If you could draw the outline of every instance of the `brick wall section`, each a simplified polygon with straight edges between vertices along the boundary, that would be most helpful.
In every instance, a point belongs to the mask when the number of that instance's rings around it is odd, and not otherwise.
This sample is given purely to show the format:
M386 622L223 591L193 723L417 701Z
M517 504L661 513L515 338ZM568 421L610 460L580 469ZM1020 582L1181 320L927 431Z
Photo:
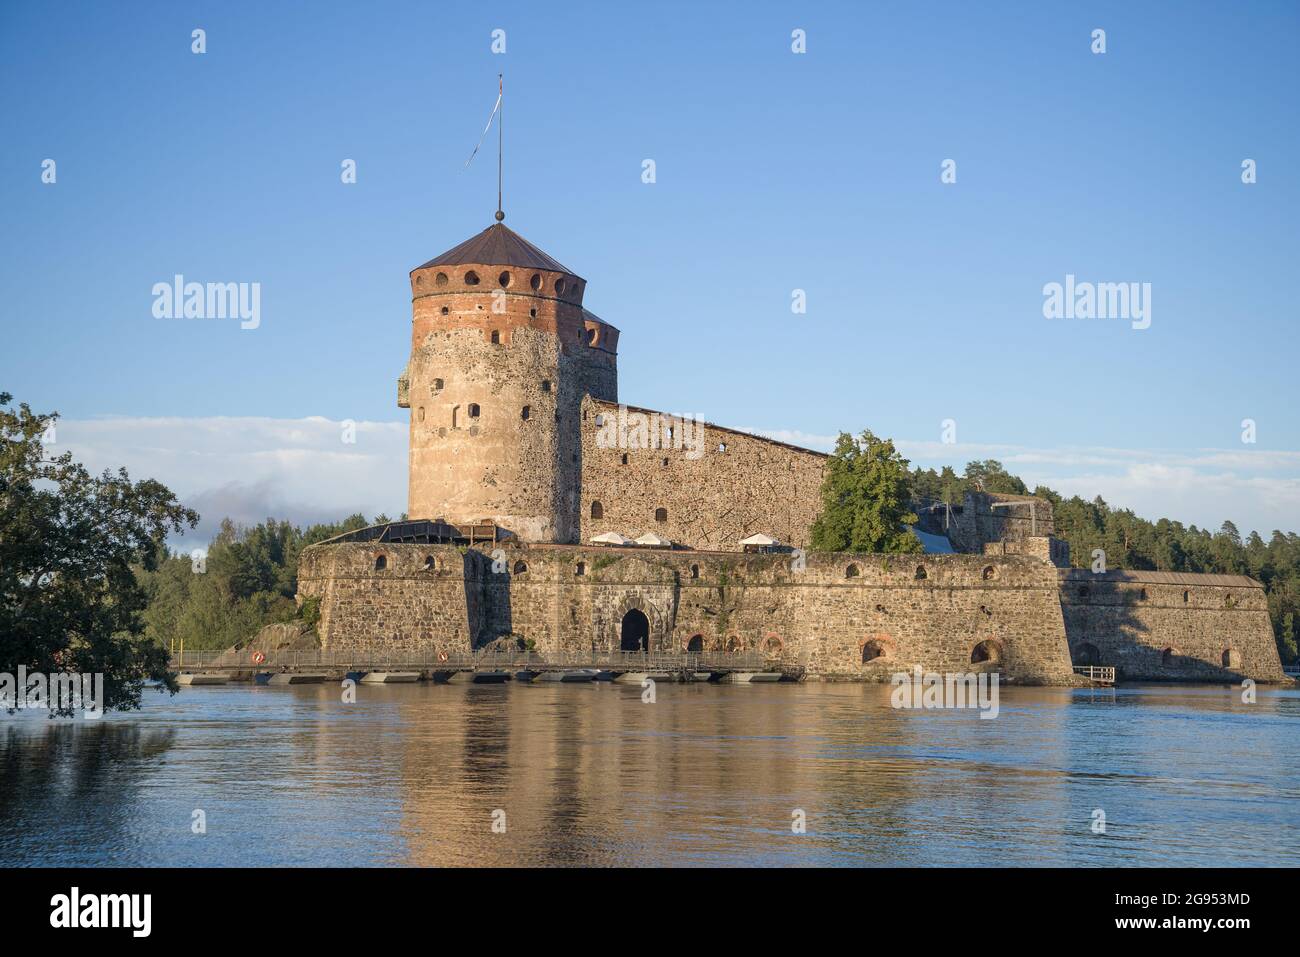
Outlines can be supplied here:
M1267 609L1264 587L1244 577L1208 575L1163 575L1159 573L1123 572L1099 576L1081 568L1060 572L1062 607L1072 658L1078 664L1090 663L1089 645L1096 650L1097 663L1115 666L1122 680L1169 680L1236 681L1249 677L1257 681L1285 681ZM1236 584L1210 584L1235 578Z
M602 532L614 531L633 539L647 531L693 549L740 550L739 540L761 531L790 546L807 547L810 527L821 510L820 493L826 459L823 454L711 425L704 425L702 456L693 459L680 448L602 448L598 443L602 417L620 415L618 405L591 399L583 402L582 436L581 543ZM604 517L592 518L592 502L599 502ZM666 511L665 521L655 519L658 508Z
M993 562L980 556L809 555L803 571L793 569L791 556L520 545L501 549L505 572L491 573L489 548L462 550L446 546L315 545L304 553L299 594L322 597L322 645L329 649L375 642L466 649L510 634L533 640L540 651L618 649L623 618L634 607L648 617L652 650L687 650L694 635L705 650L762 650L778 661L833 679L880 680L916 664L933 671L997 670L1022 683L1070 683L1071 676L1055 568L1033 558L1015 557ZM1001 663L972 664L972 651L984 641ZM871 643L882 655L864 664L862 647ZM422 570L426 555L438 556L441 571ZM374 568L379 553L387 558L384 570Z

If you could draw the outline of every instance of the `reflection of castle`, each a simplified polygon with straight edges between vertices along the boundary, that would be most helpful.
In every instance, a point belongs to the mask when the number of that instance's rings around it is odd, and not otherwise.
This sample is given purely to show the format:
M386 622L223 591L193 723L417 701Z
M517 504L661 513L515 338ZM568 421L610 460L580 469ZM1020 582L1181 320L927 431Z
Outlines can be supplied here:
M540 650L754 648L826 675L876 676L916 664L938 672L993 667L1020 681L1070 681L1070 662L1115 664L1125 677L1281 678L1262 588L1244 577L1111 573L1082 586L1054 529L1050 502L1026 496L970 494L959 507L923 511L919 532L952 553L910 557L788 554L805 546L819 506L825 455L742 432L618 403L616 358L619 331L583 308L587 282L499 222L411 272L413 316L411 356L398 384L398 405L410 409L409 514L416 521L371 529L308 550L300 572L301 592L322 598L321 640L333 645L376 640L476 647L504 636L533 640ZM788 553L742 553L742 541L758 534L783 543ZM592 546L593 537L611 534L658 544L656 549ZM484 555L497 547L510 553L494 574ZM487 547L471 546L486 530Z

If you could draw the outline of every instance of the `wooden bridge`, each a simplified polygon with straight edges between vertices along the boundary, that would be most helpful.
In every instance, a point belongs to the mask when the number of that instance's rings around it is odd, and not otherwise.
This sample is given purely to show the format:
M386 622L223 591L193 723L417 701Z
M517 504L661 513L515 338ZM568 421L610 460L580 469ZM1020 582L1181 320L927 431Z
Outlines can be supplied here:
M613 674L641 673L680 676L707 674L719 676L742 673L793 674L800 669L785 668L758 652L723 653L579 652L542 654L524 651L442 652L431 650L333 650L329 651L221 651L182 652L171 659L171 670L184 674L208 673L232 676L261 673L293 673L338 676L375 672L417 672L424 677L445 677L459 673L508 674L537 674L589 670Z

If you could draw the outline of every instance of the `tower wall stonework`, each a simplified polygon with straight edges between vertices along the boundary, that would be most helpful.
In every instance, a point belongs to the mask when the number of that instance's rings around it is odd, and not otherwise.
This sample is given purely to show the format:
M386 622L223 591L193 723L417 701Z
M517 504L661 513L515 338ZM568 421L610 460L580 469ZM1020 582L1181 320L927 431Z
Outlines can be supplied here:
M398 384L398 404L410 410L409 516L463 523L490 521L507 528L524 541L575 541L579 476L578 422L583 395L617 398L616 358L618 331L581 307L585 284L579 277L552 271L481 264L423 267L412 272L413 314L411 356Z

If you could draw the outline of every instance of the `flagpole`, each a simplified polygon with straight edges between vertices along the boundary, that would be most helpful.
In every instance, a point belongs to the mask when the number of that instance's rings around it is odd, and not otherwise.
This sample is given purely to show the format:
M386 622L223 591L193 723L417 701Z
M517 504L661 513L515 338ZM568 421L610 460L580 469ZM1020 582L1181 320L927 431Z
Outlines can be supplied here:
M496 213L497 222L503 221L504 217L502 206L503 150L503 126L504 108L503 85L503 74L499 74L499 88L500 114L498 118L499 140L498 163L498 209Z

